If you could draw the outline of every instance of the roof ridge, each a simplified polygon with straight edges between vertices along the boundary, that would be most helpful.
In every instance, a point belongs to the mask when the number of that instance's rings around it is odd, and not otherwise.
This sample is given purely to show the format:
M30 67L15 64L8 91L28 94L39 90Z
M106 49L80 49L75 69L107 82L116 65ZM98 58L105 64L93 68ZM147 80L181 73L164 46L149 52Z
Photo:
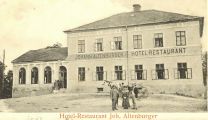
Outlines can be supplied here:
M79 28L83 26L84 26L95 23L96 22L98 22L112 17L115 16L126 13L129 13L127 12L121 12L123 13L118 13L104 18L97 20L94 21L86 24L80 25L82 26L74 27L74 28L63 31L64 32L66 32L74 29Z
M201 17L199 16L191 15L178 13L176 12L169 11L165 11L153 9L150 10L152 10L165 13L169 13L181 15L185 16L196 17Z
M105 28L119 27L133 25L145 25L152 24L156 23L156 24L160 23L162 24L172 22L178 22L192 20L196 20L196 18L200 18L201 17L197 16L183 14L172 12L159 10L151 9L147 9L149 10L145 10L134 12L135 11L128 12L124 12L115 14L105 18L86 24L64 31L65 32L81 31L88 30L93 30ZM131 14L135 14L134 13L136 14L131 17Z
M96 20L92 22L78 26L79 27L75 27L64 31L62 32L66 32L74 29L79 28L83 26L84 26L95 23L96 22L98 22L112 17L115 16L128 13L136 13L133 11L129 12L123 12L112 15L109 16L98 20ZM148 11L150 10L142 10L142 12ZM141 11L140 10L140 12L141 12Z
M62 47L58 48L53 48L49 49L43 48L35 50L30 50L27 52L26 52L18 57L11 62L13 63L27 62L38 61L52 61L61 60L65 59L68 55L68 50L67 48L69 47Z

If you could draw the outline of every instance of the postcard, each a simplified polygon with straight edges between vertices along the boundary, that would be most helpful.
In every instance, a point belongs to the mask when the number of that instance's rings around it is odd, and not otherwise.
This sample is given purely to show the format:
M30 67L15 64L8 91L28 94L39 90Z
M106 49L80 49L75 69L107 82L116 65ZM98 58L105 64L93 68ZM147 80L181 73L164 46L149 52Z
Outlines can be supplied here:
M164 120L183 119L194 120L198 119L203 120L207 119L207 27L207 0L128 0L43 0L20 0L16 1L0 0L0 43L0 119L43 120L47 119L54 120L83 120L88 119L93 120L139 120Z

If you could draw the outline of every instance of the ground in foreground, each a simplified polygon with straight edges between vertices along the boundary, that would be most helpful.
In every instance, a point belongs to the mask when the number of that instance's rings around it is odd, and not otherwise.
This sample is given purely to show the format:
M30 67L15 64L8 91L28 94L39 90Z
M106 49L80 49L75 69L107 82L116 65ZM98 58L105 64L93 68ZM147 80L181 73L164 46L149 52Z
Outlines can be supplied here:
M111 101L109 97L110 96L98 94L72 94L64 93L62 94L55 94L39 96L28 97L16 98L7 99L3 100L5 104L10 109L15 112L110 112L112 111L111 106ZM119 99L119 103L118 110L115 112L202 112L206 110L206 100L186 97L174 95L158 94L151 94L153 95L149 95L149 97L136 100L137 105L138 109L136 110L131 109L124 110L121 106L121 98ZM132 103L131 99L130 101L130 105Z

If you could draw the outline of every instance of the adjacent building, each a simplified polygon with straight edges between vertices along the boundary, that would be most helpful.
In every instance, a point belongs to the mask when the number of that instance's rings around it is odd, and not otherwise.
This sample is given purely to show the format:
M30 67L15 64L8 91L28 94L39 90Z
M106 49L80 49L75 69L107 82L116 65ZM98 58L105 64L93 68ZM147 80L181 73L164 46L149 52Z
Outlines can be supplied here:
M109 87L103 84L105 80L111 81L117 83L126 83L124 84L140 83L147 87L151 93L171 93L182 94L192 96L201 96L204 92L201 57L201 38L203 34L203 17L193 16L155 10L141 10L141 5L135 4L132 12L120 13L101 20L72 29L64 31L67 35L67 48L48 48L30 51L24 54L13 61L14 67L14 80L13 97L50 93L55 80L61 80L67 92L85 92L89 93L94 92L109 92Z

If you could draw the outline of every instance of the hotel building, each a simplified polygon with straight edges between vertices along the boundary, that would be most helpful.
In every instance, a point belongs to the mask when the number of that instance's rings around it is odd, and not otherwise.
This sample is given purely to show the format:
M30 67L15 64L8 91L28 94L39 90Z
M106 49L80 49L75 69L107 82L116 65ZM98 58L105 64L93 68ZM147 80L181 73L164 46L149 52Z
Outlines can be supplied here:
M88 93L99 92L109 92L109 87L103 84L105 80L111 81L115 83L126 83L124 84L140 83L147 87L150 93L175 93L198 97L202 95L204 91L201 56L201 38L203 34L203 17L193 16L155 10L141 10L141 5L135 4L132 12L120 13L101 20L72 29L64 31L67 35L67 48L46 48L27 52L13 61L14 80L13 87L13 97L27 96L51 93L55 80L61 80L66 91L67 92L84 92Z

